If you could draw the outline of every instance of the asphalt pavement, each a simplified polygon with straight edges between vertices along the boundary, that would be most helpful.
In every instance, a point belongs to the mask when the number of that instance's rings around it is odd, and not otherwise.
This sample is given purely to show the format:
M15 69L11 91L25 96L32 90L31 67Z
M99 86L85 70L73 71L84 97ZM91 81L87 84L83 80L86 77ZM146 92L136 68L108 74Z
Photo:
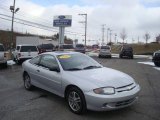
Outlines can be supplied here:
M139 100L132 106L127 108L111 111L101 112L88 111L83 115L78 115L71 113L66 104L64 99L58 96L38 88L36 88L32 91L26 91L23 86L22 75L22 69L21 65L11 65L6 69L0 69L0 120L160 120L160 70L155 69L151 66L145 64L141 64L137 63L140 62L151 61L151 60L145 58L127 59L111 58L113 59L100 58L92 57L106 67L112 68L126 73L133 77L138 84L139 82L141 89L139 96Z

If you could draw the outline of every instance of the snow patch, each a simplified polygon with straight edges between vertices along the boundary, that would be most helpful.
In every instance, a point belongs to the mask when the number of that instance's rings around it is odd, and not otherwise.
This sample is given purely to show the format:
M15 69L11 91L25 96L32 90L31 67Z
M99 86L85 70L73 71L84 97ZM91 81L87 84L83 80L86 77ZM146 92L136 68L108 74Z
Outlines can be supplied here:
M11 60L7 61L8 66L9 65L12 65L17 64L12 60Z
M139 62L137 63L144 64L154 66L155 66L153 62Z

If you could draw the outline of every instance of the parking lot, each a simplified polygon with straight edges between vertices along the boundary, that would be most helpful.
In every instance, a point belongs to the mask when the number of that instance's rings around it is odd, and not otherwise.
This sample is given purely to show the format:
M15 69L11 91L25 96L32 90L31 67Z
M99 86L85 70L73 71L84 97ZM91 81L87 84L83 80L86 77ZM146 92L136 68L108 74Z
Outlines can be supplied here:
M112 59L100 58L94 55L92 57L101 64L106 67L112 68L126 73L133 77L137 83L139 83L141 87L141 91L139 95L139 99L133 106L119 110L102 112L87 111L84 115L77 115L70 112L65 102L65 100L55 95L43 90L36 88L32 91L26 91L23 86L22 75L22 69L21 65L9 65L7 69L1 69L0 72L0 120L58 120L107 120L136 120L159 120L160 118L160 76L159 78L160 73L159 68L155 68L154 66L144 63L152 63L148 57L135 57L135 59L120 59L115 56Z

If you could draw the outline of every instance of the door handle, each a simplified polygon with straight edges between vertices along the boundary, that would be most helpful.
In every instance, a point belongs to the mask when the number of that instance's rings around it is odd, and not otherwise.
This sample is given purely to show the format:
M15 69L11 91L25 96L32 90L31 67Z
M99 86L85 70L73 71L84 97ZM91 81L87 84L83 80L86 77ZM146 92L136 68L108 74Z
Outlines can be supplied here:
M38 72L40 72L40 70L35 70Z

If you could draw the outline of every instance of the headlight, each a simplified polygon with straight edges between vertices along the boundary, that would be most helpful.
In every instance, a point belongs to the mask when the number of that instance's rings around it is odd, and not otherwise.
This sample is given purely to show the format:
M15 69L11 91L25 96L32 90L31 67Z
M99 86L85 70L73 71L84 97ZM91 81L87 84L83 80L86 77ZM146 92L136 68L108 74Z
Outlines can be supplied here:
M93 92L97 94L108 95L115 94L115 89L112 87L105 87L101 88L99 88L92 90L95 91Z

